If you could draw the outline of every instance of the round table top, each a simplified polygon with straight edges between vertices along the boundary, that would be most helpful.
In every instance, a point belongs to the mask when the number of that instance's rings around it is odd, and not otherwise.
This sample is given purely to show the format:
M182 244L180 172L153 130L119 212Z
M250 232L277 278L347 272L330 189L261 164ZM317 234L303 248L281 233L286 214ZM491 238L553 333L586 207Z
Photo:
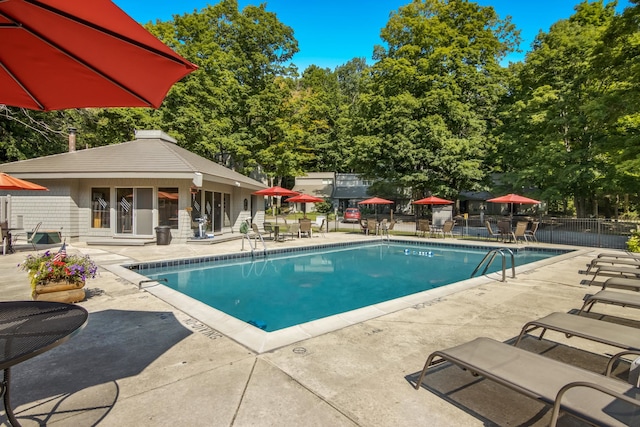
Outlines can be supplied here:
M10 302L0 302L0 369L5 369L42 353L66 341L86 324L88 313L84 308L76 305L63 303L39 301L14 301Z

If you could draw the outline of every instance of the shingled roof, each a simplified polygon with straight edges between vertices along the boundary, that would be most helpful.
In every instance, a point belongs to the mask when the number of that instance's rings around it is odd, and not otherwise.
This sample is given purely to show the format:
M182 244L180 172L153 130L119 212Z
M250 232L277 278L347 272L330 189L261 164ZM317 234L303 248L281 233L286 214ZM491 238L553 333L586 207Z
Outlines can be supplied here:
M0 171L25 179L88 178L168 178L193 179L195 171L202 173L204 181L218 182L255 190L266 188L264 184L202 157L178 146L174 139L159 131L138 131L135 140L112 145L70 152L15 162L0 164Z

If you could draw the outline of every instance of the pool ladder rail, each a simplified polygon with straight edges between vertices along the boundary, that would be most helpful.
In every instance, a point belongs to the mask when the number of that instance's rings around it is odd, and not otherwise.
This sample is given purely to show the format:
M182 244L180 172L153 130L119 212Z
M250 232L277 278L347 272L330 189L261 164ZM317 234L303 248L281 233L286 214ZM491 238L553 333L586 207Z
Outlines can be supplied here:
M471 274L470 278L474 277L474 276L483 265L485 266L481 274L484 275L498 254L500 254L502 259L502 282L506 282L506 256L505 251L507 251L510 255L511 260L512 278L516 278L515 272L515 268L514 255L512 250L508 248L499 248L491 250L486 254L478 265Z
M262 248L263 248L262 252L266 257L267 249L266 244L261 234L257 232L253 238L256 244L252 244L252 238L251 236L250 238L248 233L243 233L242 248L243 251L244 249L244 242L245 238L248 241L249 247L251 251L252 257L255 255L255 250L257 250L257 242L258 238L259 238L262 244Z

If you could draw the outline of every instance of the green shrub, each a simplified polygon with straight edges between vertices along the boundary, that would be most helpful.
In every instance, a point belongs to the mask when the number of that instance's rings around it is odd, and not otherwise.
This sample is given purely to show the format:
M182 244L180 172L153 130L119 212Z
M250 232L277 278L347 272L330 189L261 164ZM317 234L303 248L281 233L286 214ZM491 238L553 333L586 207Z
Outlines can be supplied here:
M633 252L640 252L640 232L639 230L635 230L631 232L631 235L626 243L628 251Z
M314 206L315 210L320 213L327 214L332 212L333 211L333 207L331 202L325 200L324 202L315 203Z

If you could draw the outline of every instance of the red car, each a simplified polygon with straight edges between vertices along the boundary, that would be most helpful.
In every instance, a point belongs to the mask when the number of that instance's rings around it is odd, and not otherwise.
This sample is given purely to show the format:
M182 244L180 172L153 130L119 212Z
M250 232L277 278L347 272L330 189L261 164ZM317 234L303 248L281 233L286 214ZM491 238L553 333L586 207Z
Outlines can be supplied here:
M344 213L343 223L344 222L359 222L361 218L361 216L360 212L358 208L347 208Z

